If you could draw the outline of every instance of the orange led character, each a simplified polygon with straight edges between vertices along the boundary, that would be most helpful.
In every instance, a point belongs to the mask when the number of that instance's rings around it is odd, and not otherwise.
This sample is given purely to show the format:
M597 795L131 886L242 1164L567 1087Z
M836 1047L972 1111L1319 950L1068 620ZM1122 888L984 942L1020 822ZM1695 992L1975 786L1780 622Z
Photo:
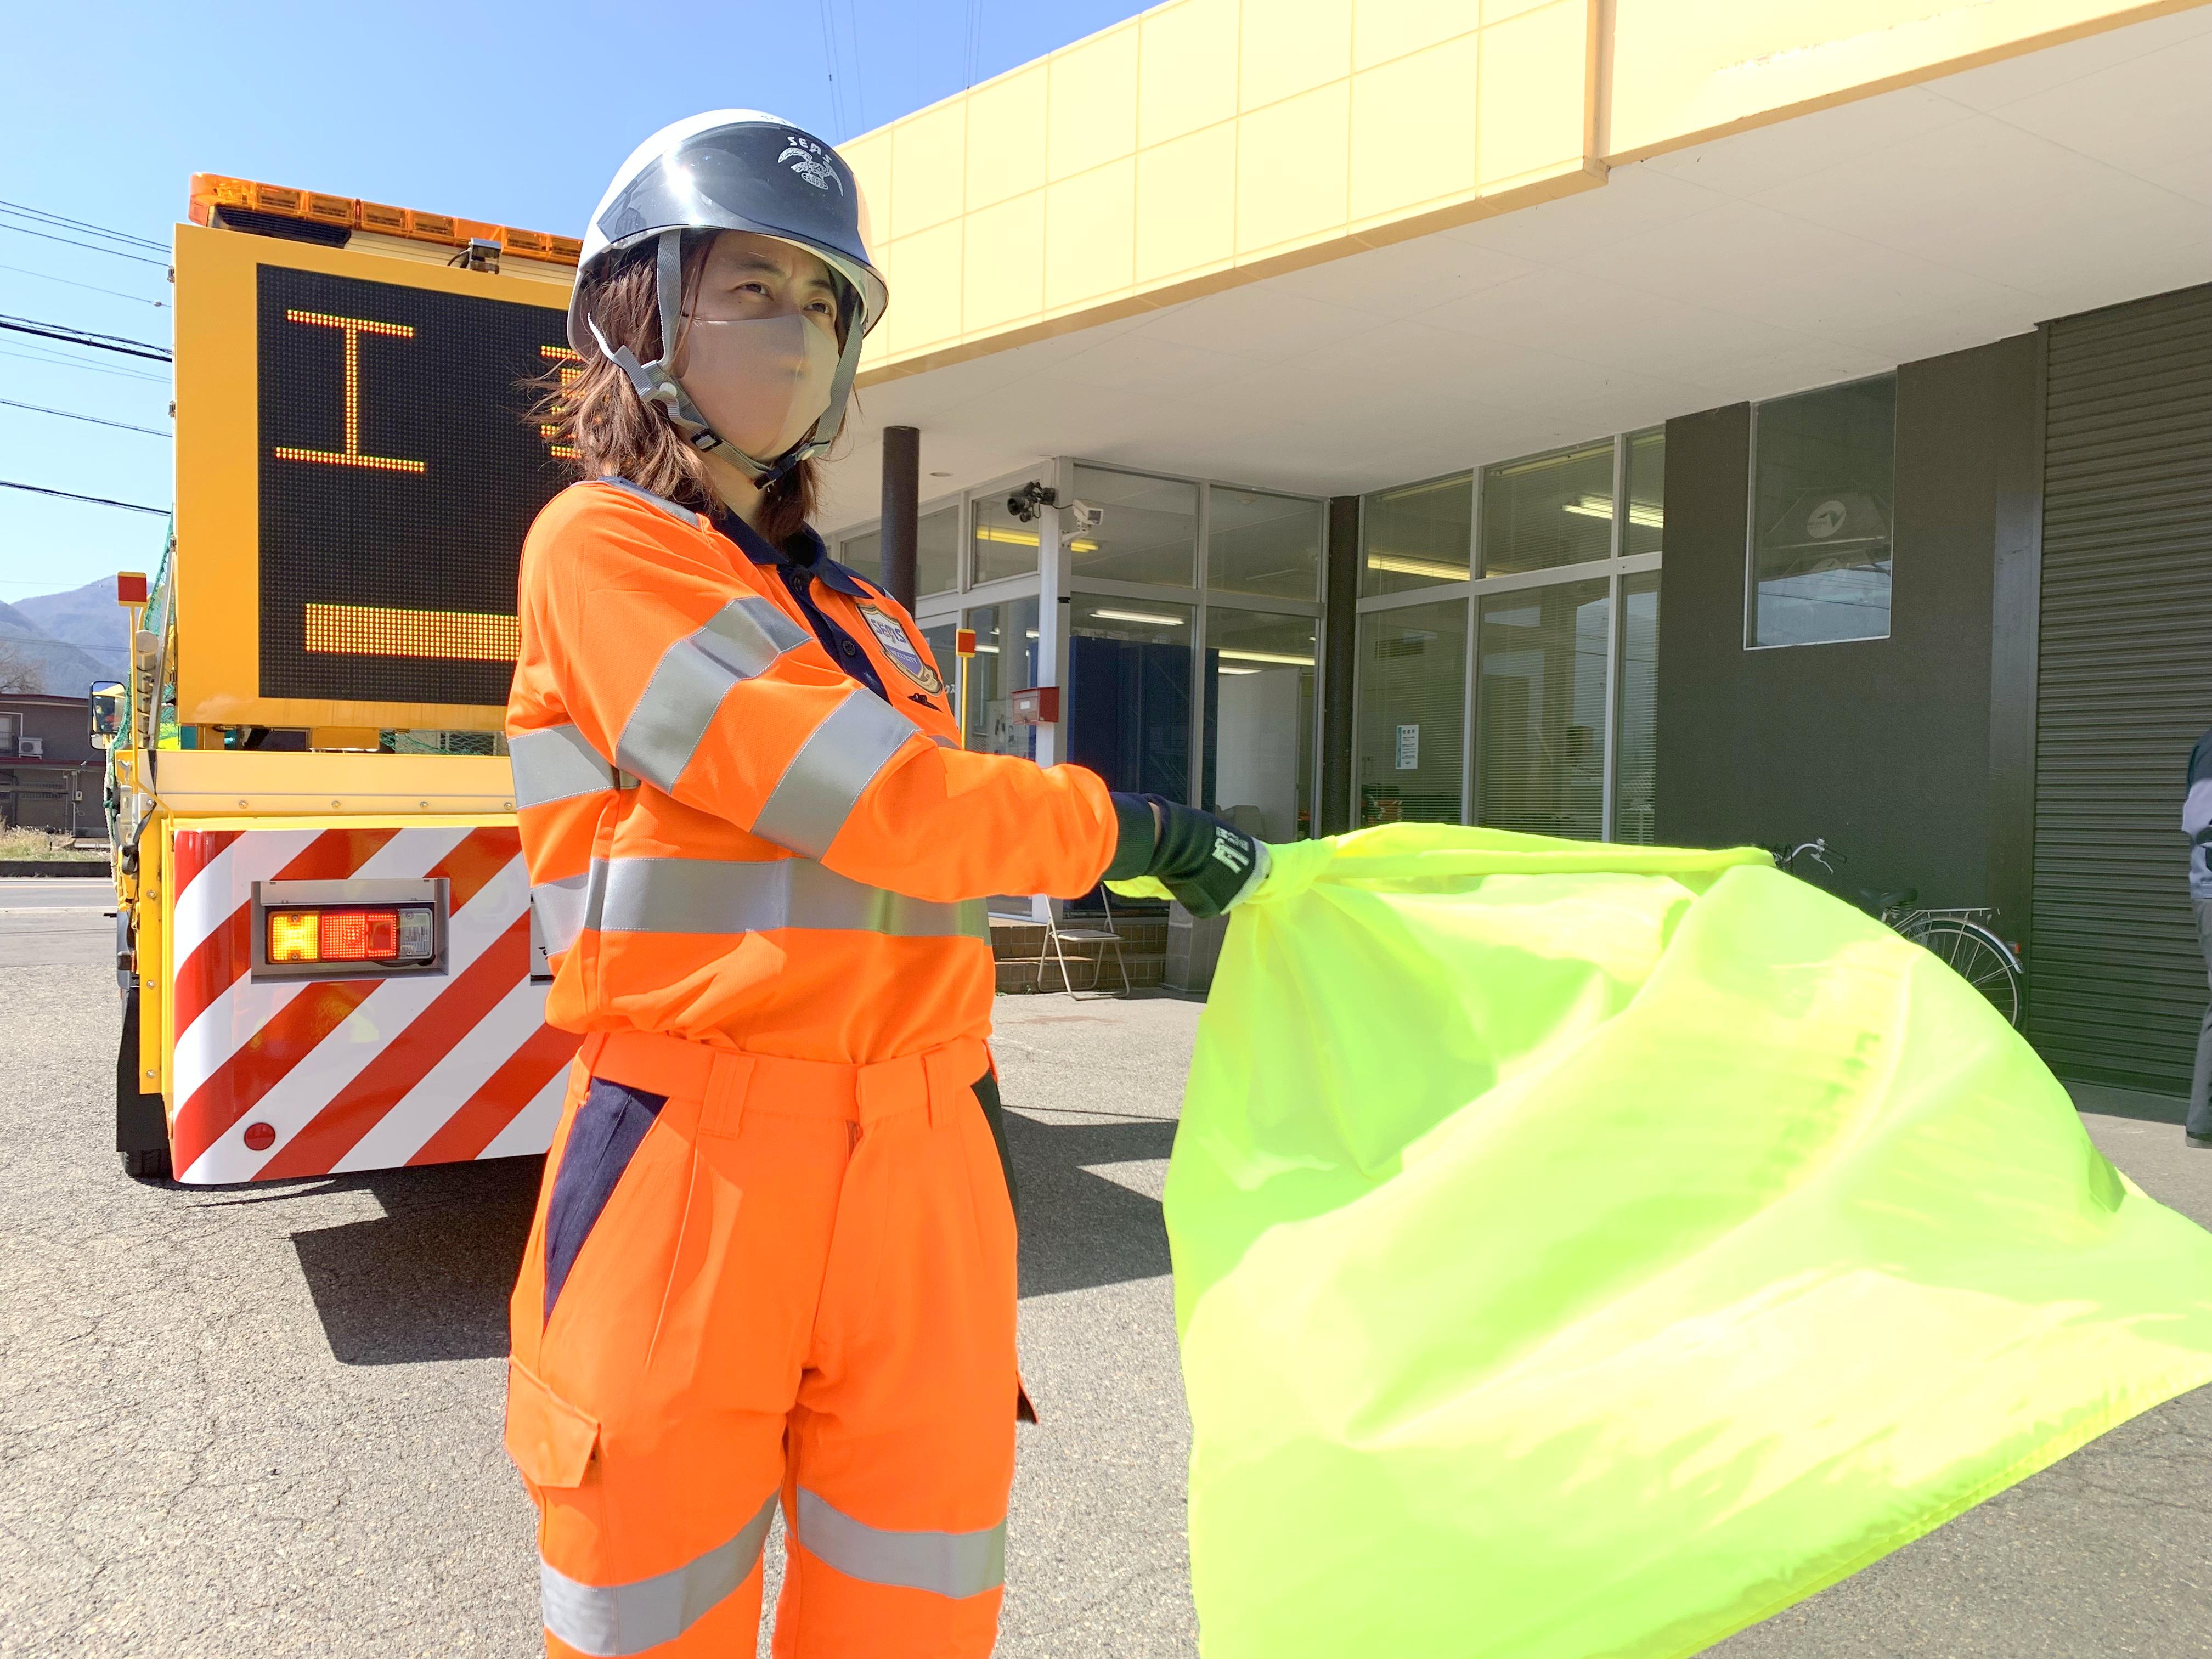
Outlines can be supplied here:
M421 474L427 470L424 461L375 456L363 453L360 447L361 374L360 339L363 333L411 340L416 331L411 325L343 317L294 308L286 310L287 321L341 330L344 339L343 381L344 449L342 453L280 446L274 452L278 459Z

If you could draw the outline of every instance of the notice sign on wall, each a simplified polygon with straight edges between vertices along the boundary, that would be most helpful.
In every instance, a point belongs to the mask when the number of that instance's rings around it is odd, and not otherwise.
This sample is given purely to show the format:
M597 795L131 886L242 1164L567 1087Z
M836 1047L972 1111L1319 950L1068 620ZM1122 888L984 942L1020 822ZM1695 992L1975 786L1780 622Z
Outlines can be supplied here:
M1395 727L1396 769L1410 771L1419 769L1419 727L1417 723L1400 725Z

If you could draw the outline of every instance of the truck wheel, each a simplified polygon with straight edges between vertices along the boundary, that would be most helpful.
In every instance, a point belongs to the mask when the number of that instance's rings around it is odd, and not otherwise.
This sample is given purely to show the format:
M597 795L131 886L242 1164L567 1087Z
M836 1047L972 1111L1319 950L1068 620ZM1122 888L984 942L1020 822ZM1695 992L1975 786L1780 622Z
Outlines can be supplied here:
M172 1173L164 1100L159 1093L143 1093L138 1089L139 1024L139 991L135 984L125 993L123 1024L117 1062L116 1144L125 1174L138 1180L158 1180Z

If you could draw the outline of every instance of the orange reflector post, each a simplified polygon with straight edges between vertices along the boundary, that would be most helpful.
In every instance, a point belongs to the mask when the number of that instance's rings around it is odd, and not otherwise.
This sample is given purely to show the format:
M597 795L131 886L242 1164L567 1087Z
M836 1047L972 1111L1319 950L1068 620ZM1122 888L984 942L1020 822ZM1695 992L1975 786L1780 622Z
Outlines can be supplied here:
M976 635L974 629L963 628L956 630L956 654L961 657L970 657L976 653Z
M143 605L147 602L149 588L148 577L144 573L124 572L117 574L117 603L125 605Z

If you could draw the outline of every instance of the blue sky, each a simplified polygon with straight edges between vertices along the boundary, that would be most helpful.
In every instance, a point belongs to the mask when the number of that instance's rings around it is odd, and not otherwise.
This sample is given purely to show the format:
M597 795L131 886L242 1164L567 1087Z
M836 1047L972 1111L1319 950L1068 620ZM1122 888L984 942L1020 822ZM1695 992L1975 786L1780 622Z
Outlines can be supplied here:
M356 9L240 3L81 3L15 8L0 124L0 199L166 242L194 171L225 173L574 235L628 149L660 125L706 107L764 106L840 142L1134 14L1136 0L792 0L788 4L695 5L395 0ZM173 492L167 441L5 405L27 403L167 431L166 366L0 336L0 478L166 507ZM162 264L146 264L0 230L0 313L167 344L171 312ZM161 520L0 489L0 601L73 587L119 568L151 568L160 550Z

